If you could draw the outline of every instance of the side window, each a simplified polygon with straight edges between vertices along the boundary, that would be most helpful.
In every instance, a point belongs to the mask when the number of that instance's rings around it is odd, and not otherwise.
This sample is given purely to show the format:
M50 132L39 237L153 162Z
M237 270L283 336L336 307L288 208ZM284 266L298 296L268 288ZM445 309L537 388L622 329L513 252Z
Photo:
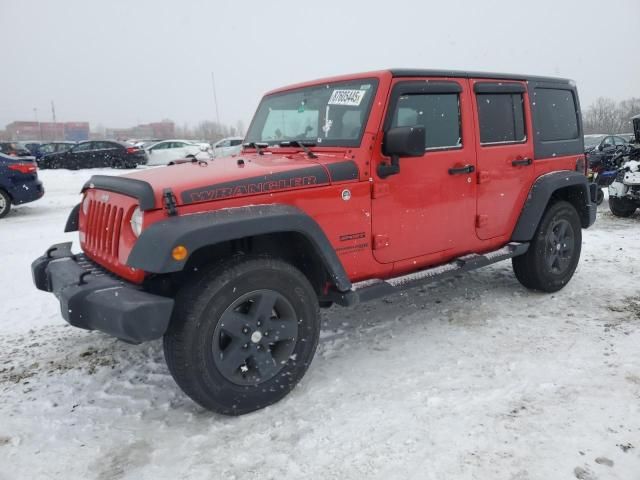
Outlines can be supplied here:
M393 117L391 127L414 126L425 126L426 149L455 148L462 146L459 97L457 93L449 93L437 94L408 94L399 97Z
M614 137L614 144L617 146L623 146L627 144L623 138L621 137L616 137L618 136Z
M492 144L522 142L526 140L526 135L523 103L524 101L522 93L478 93L476 96L477 101L480 135L480 144Z
M87 151L91 149L92 147L92 142L88 142L80 144L74 148L74 152L78 152Z
M602 142L602 146L603 148L612 147L614 144L613 137L609 136L608 136L604 138Z
M216 145L216 148L222 148L230 146L230 144L229 140L225 140L220 142Z
M534 99L536 106L536 129L538 133L540 141L556 141L577 139L579 131L578 126L577 108L574 96L571 90L567 90L550 88L536 88Z
M156 145L153 147L152 146L152 150L163 150L168 148L170 144L168 142L164 142Z
M242 140L240 139L234 139L230 141L230 146L237 146L242 144Z

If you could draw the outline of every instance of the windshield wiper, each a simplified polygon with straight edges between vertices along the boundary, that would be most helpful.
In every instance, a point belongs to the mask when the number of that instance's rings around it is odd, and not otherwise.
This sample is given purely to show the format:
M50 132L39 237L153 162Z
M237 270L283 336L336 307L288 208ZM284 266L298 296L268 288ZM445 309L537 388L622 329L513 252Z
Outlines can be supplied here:
M309 158L314 159L318 157L306 147L315 147L317 143L313 142L305 142L298 140L290 140L288 141L279 142L279 146L283 147L292 146L296 146L300 147Z
M255 148L258 154L260 155L264 155L263 149L269 148L269 144L265 142L266 143L256 142L248 142L243 144L244 149L245 148Z

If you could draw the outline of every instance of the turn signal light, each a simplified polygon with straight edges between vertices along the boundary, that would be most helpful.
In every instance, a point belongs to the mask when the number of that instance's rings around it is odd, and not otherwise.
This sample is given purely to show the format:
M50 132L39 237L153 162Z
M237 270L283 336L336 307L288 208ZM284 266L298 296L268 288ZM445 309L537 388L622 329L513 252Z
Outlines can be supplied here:
M186 258L188 254L188 250L183 245L179 245L175 247L174 247L172 251L172 258L177 261L181 261L185 259Z

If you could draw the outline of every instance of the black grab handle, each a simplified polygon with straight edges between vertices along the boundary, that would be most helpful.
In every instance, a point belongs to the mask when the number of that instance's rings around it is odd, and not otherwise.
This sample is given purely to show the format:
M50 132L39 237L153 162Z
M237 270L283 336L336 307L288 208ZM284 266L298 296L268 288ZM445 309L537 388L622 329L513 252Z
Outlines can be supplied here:
M512 166L527 166L532 164L532 159L530 158L520 158L522 159L517 159L512 161Z
M451 168L447 171L450 175L465 174L474 173L475 169L474 165L466 165L463 167L455 168Z

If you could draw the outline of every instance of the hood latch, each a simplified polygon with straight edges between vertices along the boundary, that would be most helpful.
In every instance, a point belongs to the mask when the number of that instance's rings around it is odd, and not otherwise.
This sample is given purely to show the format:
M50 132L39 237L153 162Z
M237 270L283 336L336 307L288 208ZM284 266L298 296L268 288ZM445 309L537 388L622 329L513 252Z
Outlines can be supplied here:
M163 204L164 208L167 212L168 216L175 216L178 214L177 207L176 198L170 187L163 190Z

